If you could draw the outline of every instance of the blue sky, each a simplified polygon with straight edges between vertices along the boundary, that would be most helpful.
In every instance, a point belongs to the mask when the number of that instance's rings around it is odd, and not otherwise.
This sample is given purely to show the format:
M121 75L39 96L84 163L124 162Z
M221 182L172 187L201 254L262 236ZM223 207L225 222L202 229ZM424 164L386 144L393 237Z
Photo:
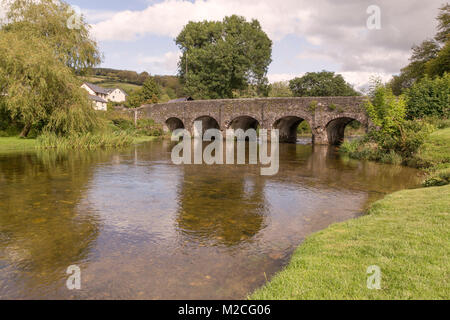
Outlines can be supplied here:
M440 0L395 0L358 0L352 1L318 0L312 1L298 0L156 0L107 1L69 0L70 4L78 6L92 26L92 35L98 42L105 58L102 66L114 68L148 72L152 74L177 74L176 65L179 55L178 49L173 39L188 21L211 20L221 20L224 16L232 14L242 15L248 19L255 18L259 20L263 28L274 42L272 58L268 76L270 81L288 80L307 72L329 70L343 74L347 81L359 88L365 86L372 75L377 75L387 80L407 64L411 46L433 35L435 27L434 19L437 14L437 8L442 4ZM366 22L372 15L366 11L368 7L374 4L380 8L381 29L369 30Z

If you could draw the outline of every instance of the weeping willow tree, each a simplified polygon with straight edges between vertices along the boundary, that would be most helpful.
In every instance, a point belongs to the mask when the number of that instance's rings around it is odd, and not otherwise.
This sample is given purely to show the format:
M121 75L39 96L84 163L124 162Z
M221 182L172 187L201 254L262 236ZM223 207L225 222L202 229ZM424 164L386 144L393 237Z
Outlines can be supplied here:
M8 9L5 22L0 26L0 107L3 114L7 114L11 122L22 125L21 137L26 137L32 128L51 131L59 135L67 135L92 131L98 126L99 122L85 91L81 87L75 73L82 73L85 69L98 64L101 60L96 43L89 38L89 27L82 18L78 18L76 28L70 28L67 22L74 15L66 3L52 0L17 0L4 3Z

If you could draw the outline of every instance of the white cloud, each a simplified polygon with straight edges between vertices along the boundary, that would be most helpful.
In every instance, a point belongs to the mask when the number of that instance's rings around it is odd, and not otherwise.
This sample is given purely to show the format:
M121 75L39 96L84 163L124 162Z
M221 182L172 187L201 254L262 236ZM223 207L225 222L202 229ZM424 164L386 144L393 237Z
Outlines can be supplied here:
M178 61L181 55L181 53L177 51L171 51L164 54L165 55L157 56L142 56L142 55L138 57L138 62L139 64L157 74L177 74L177 67Z
M259 20L263 28L275 42L288 35L293 34L305 39L316 48L298 52L299 58L312 58L339 66L337 71L350 74L352 72L390 74L398 73L401 67L407 65L411 46L433 35L435 31L437 10L442 4L442 0L369 0L353 1L317 0L313 1L303 0L247 0L196 0L192 2L187 0L167 0L150 5L142 11L124 11L116 13L93 26L93 34L98 40L109 41L132 41L146 35L154 35L175 37L188 21L220 20L225 16L233 14L242 15L248 19L255 18ZM378 5L381 9L382 30L367 30L366 23L368 18L367 7L373 4ZM164 63L153 60L153 64Z

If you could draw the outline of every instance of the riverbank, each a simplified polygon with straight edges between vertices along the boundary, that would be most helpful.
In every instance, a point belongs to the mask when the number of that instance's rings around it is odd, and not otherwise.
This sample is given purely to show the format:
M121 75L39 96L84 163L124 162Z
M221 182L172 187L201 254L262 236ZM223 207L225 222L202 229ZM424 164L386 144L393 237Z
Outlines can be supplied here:
M436 299L449 299L449 285L450 219L450 186L442 186L449 183L450 169L450 128L435 131L429 136L411 161L410 165L425 168L429 175L424 185L437 187L399 191L372 205L365 217L334 225L310 237L295 252L289 265L272 279L268 284L251 295L249 299ZM368 290L367 285L367 268L373 265L380 266L382 275L381 290Z
M450 244L448 240L450 236L450 186L401 191L388 196L372 206L367 215L357 219L334 225L312 236L295 252L289 265L272 279L268 284L251 295L249 299L420 299L448 299L450 294L448 289L450 285L449 280L450 269L449 260ZM379 266L382 274L381 290L368 290L366 269L373 265Z
M35 150L41 147L40 143L39 143L38 139L26 138L26 139L18 137L0 137L0 153L11 152L30 151ZM152 141L159 139L161 137L151 136L136 136L131 138L130 139L130 144L137 144L145 142Z

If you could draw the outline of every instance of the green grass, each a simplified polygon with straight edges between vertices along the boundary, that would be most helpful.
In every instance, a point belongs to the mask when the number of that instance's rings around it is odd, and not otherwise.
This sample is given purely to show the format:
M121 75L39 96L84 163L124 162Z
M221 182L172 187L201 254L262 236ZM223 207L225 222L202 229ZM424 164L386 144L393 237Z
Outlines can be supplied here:
M415 157L415 161L420 165L426 167L429 175L425 183L426 186L439 185L445 185L450 183L450 128L446 128L432 133L426 141L421 147Z
M56 138L53 136L43 135L35 139L24 139L17 137L0 137L0 153L5 153L23 151L30 151L38 149L36 148L53 149L71 149L75 148L80 149L90 149L110 147L123 147L129 145L142 143L159 139L159 137L147 136L142 135L134 136L130 136L124 133L121 133L114 136L107 134L86 135L75 139L73 138Z
M141 88L141 86L135 84L124 82L119 81L112 78L100 76L91 76L87 77L81 77L82 80L85 81L93 83L105 88L119 88L123 90L129 94L132 92L137 90Z
M37 144L37 143L36 139L25 139L17 137L0 137L0 152L21 151L32 150L36 148Z
M268 284L251 295L249 299L450 299L450 186L438 187L397 192L374 204L366 216L333 226L310 237L295 253L289 265L272 279ZM373 265L380 266L382 274L381 290L368 290L366 269Z
M438 130L431 134L430 136L421 147L416 157L427 164L431 166L435 166L441 164L450 163L450 128L445 128L447 129Z

